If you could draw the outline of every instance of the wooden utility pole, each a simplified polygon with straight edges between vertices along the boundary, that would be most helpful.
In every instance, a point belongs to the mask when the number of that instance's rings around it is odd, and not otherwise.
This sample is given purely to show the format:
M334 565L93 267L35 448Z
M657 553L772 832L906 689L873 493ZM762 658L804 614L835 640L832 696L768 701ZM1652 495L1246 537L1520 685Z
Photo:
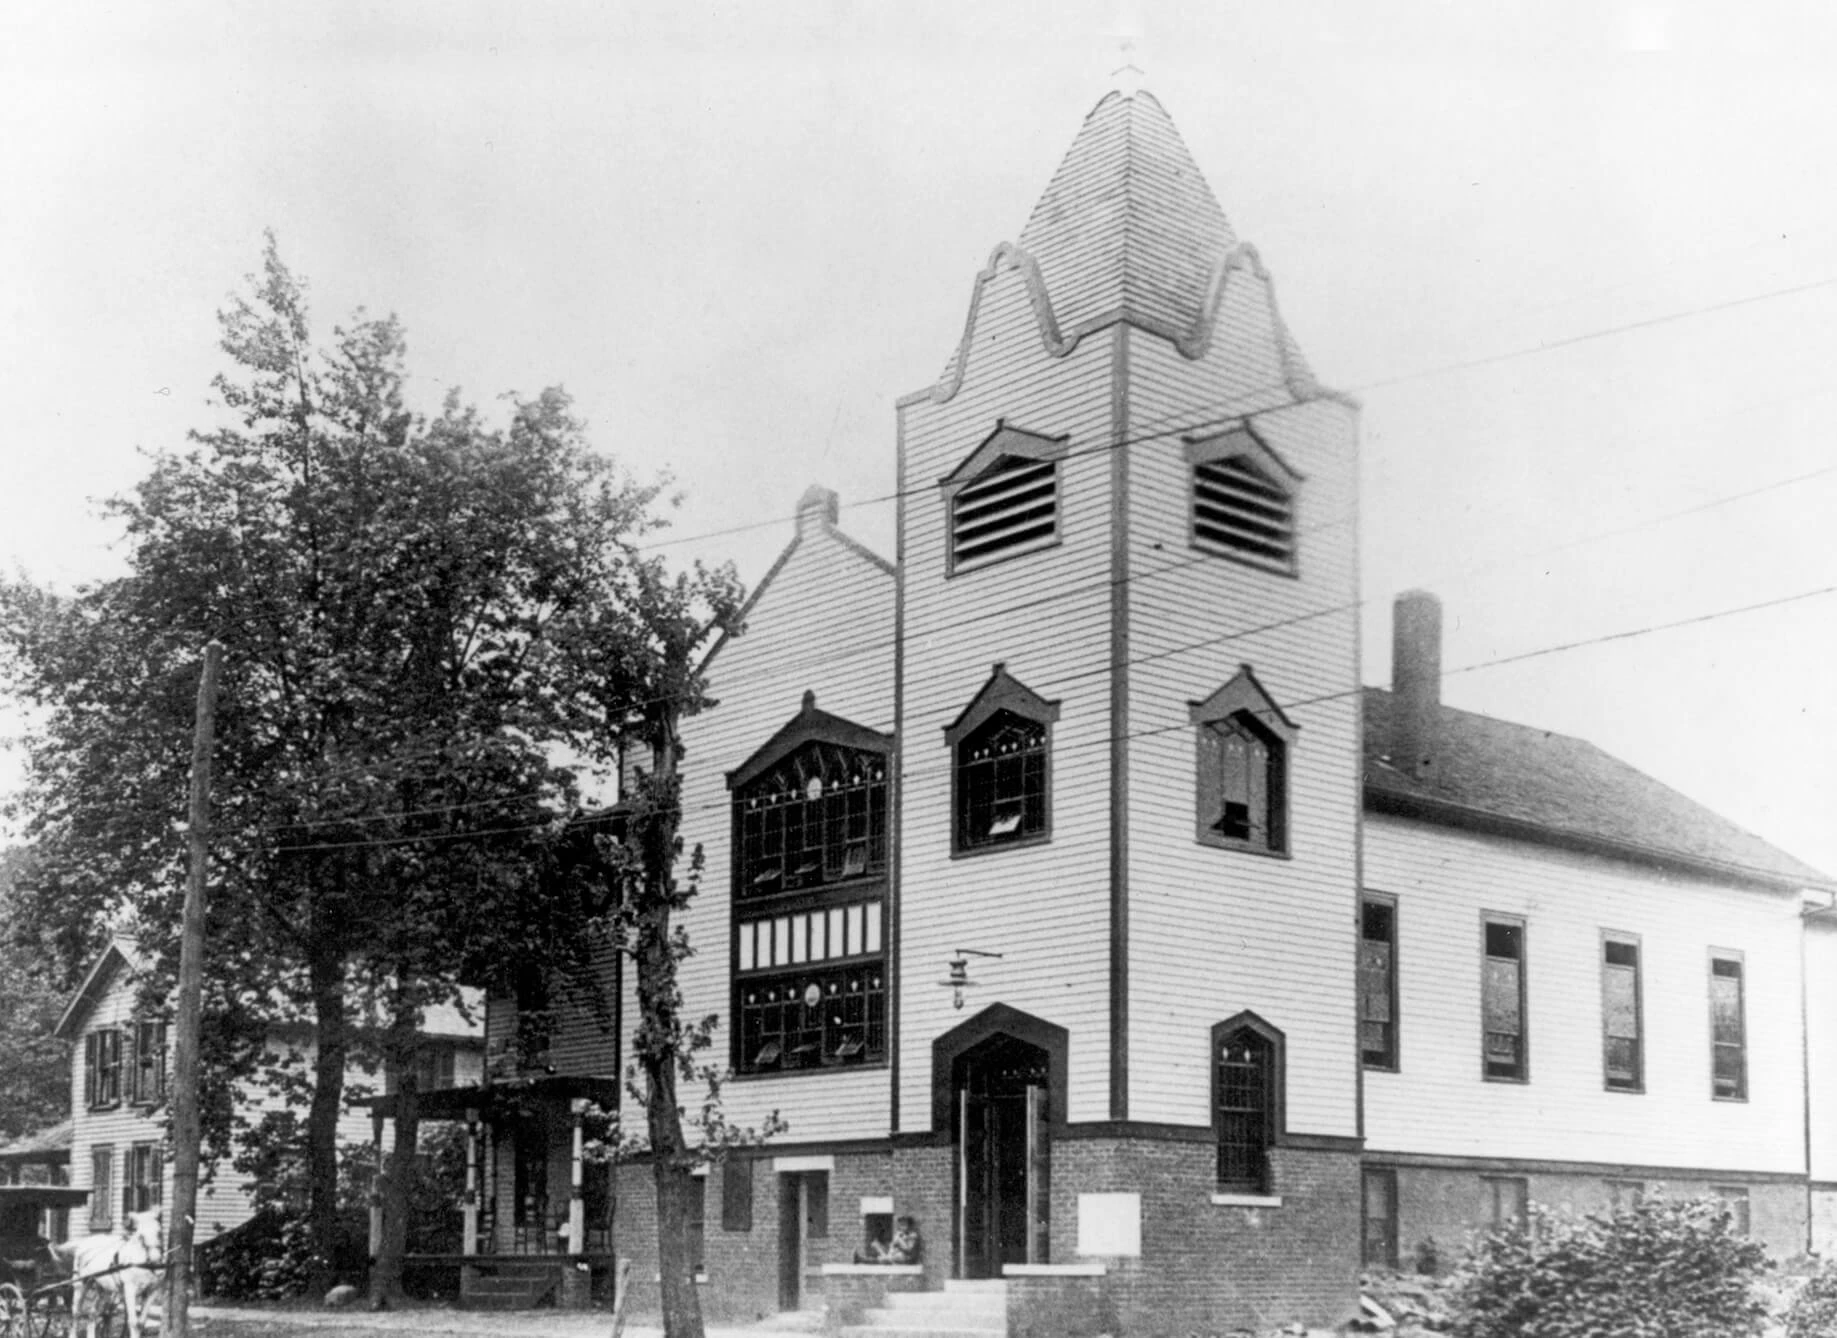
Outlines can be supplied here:
M170 1111L174 1174L169 1237L167 1289L160 1332L167 1338L188 1338L192 1259L201 1137L198 1086L201 991L204 947L205 887L208 860L211 772L216 701L223 646L214 639L206 646L197 702L188 826L189 868L182 922Z

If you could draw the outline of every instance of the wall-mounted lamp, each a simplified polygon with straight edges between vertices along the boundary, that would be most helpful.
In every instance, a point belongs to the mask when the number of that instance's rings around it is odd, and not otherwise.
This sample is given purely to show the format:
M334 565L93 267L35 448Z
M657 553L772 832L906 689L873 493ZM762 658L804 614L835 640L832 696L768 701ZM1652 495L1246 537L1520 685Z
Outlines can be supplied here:
M960 948L953 950L955 954L949 965L949 978L938 982L939 986L951 989L953 994L953 1007L959 1011L964 1007L964 990L979 983L969 978L967 958L971 956L982 958L999 959L1003 957L1002 953Z

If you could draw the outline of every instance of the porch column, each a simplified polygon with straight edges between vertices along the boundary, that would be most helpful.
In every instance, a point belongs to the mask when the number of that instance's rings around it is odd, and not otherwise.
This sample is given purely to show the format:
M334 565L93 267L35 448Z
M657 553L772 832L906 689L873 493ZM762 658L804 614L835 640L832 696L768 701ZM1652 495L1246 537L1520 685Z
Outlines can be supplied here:
M466 1128L466 1179L463 1203L463 1221L462 1254L472 1256L478 1254L478 1232L480 1212L479 1199L479 1135L478 1110L468 1109L465 1114Z
M587 1101L576 1097L570 1101L571 1146L570 1195L568 1226L570 1253L576 1255L584 1254L585 1230L583 1184L583 1116Z
M374 1173L369 1195L369 1255L373 1261L380 1255L383 1231L382 1189L385 1170L383 1146L384 1116L378 1107L372 1107Z

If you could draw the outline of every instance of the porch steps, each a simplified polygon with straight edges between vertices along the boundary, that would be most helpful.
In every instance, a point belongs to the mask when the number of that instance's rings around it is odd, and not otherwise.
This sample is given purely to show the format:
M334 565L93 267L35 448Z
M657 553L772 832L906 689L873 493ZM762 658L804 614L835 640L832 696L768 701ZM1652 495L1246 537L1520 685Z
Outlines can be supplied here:
M947 1280L942 1291L888 1293L886 1307L866 1310L866 1324L842 1328L842 1338L1005 1338L1007 1331L1007 1286L1002 1280Z
M512 1258L489 1258L489 1262L471 1267L462 1282L461 1305L463 1309L485 1311L507 1311L532 1309L543 1303L560 1285L560 1268L555 1264L536 1261L519 1261Z

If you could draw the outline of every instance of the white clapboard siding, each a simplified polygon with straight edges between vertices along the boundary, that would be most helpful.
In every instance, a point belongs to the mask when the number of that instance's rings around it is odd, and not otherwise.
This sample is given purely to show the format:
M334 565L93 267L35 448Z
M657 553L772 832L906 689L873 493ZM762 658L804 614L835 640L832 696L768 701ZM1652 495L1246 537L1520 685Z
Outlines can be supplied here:
M1023 270L1004 254L986 277L955 395L910 397L901 407L905 593L900 936L900 1129L908 1132L931 1127L932 1041L985 1006L1001 1002L1069 1030L1070 1120L1107 1119L1109 944L1109 548L1112 331L1092 335L1064 358L1048 353ZM952 859L950 756L943 734L987 681L995 661L1032 690L1061 705L1050 743L1050 842ZM988 438L1000 419L1027 432L1070 439L1059 469L1061 543L948 577L946 505L936 485ZM1001 959L973 959L972 975L981 982L958 1013L940 982L957 948L1002 953Z
M1347 973L1354 949L1359 744L1355 525L1357 474L1355 414L1343 403L1325 398L1295 405L1284 382L1266 285L1244 270L1232 273L1208 354L1188 361L1167 341L1142 332L1130 333L1130 451L1129 708L1130 1118L1193 1125L1210 1122L1210 1026L1244 1009L1253 1010L1286 1035L1286 1125L1293 1132L1344 1135L1356 1133L1355 998ZM1208 846L1196 840L1196 744L1187 709L1229 680L1244 663L1301 731L1288 759L1288 860ZM1183 439L1239 416L1302 478L1292 487L1298 533L1296 574L1276 573L1196 550L1190 542L1191 480Z
M82 1029L73 1042L70 1062L73 1129L70 1170L72 1186L93 1190L94 1148L107 1145L113 1151L108 1221L120 1221L128 1150L137 1142L162 1146L163 1181L162 1204L171 1205L174 1166L164 1145L168 1115L166 1106L134 1105L128 1098L132 1048L124 1041L122 1101L105 1109L90 1110L85 1100L85 1033L109 1027L126 1031L134 1018L138 984L131 972L116 967L108 974L100 998L82 1021ZM247 1220L252 1211L251 1196L243 1177L228 1157L202 1169L195 1216L197 1239L206 1240ZM460 1041L455 1058L454 1082L460 1086L480 1081L483 1056L456 1009L433 1010L430 1021L445 1039ZM285 1058L296 1071L311 1072L315 1047L304 1028L271 1036L266 1046L271 1058ZM240 1123L251 1126L267 1111L283 1108L283 1100L257 1080L240 1085L235 1114ZM368 1109L348 1106L340 1115L337 1134L341 1146L371 1144L373 1129ZM379 1090L382 1076L353 1057L346 1070L347 1097L358 1087ZM79 1209L71 1215L71 1232L82 1235L97 1220ZM386 1128L384 1144L387 1150L393 1139Z
M719 705L682 723L683 831L686 850L701 845L707 861L698 896L680 918L696 951L679 970L687 1016L715 1014L721 1018L708 1059L726 1068L731 1056L730 1020L732 843L730 794L724 779L801 710L803 692L814 691L819 709L887 734L893 727L894 579L890 569L831 525L824 500L806 498L789 552L757 592L742 629L720 645L708 665L710 694ZM885 1136L888 1128L889 1069L880 1067L731 1079L723 1089L725 1117L736 1124L757 1129L774 1110L789 1125L780 1142ZM633 972L626 972L627 1035L637 1022ZM685 1104L694 1105L700 1094L684 1091Z
M1837 914L1813 915L1806 920L1805 963L1806 1015L1808 1023L1808 1076L1813 1117L1811 1128L1811 1178L1837 1188ZM1837 1248L1837 1222L1833 1223L1827 1244L1820 1248Z
M1365 1073L1367 1146L1374 1150L1632 1163L1737 1171L1802 1172L1804 1165L1798 902L1792 894L1727 887L1634 864L1372 814L1365 823L1365 886L1397 897L1400 1073ZM1529 1083L1485 1082L1481 1076L1481 927L1483 911L1524 917ZM1603 1090L1601 940L1603 930L1639 935L1645 1072L1644 1094ZM1738 950L1745 960L1748 1100L1712 1100L1708 984L1711 949Z

